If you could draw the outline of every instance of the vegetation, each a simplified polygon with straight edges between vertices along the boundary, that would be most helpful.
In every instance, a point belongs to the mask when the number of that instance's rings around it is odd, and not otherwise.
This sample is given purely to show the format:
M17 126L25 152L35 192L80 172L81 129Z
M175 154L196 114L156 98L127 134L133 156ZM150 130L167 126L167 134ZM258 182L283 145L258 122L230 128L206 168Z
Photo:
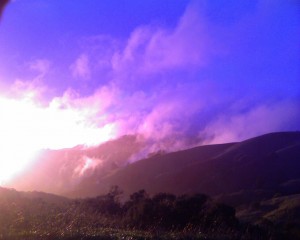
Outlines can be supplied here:
M118 187L113 187L108 194L92 198L72 200L47 194L37 193L33 196L28 193L23 193L13 190L1 189L0 194L0 239L6 240L33 239L60 239L64 240L79 239L212 239L281 239L285 237L269 224L264 223L265 227L261 227L239 222L235 215L235 209L229 206L215 202L207 196L202 194L177 196L165 193L160 193L151 197L143 190L133 193L127 201L121 201L122 193Z

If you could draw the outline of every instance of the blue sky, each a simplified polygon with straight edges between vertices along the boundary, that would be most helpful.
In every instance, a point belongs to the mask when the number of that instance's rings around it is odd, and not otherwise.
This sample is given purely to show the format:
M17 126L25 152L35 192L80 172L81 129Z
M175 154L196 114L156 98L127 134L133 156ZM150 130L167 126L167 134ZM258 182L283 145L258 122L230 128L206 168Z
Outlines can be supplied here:
M141 134L144 138L157 143L157 148L166 148L177 149L197 144L236 141L273 131L300 131L300 125L300 11L300 7L295 0L196 0L192 1L184 0L147 0L143 1L127 0L84 0L15 0L9 4L4 13L0 27L0 94L12 98L23 99L29 96L46 109L55 106L60 109L72 110L87 113L85 123L100 129L113 125L114 137L126 134Z

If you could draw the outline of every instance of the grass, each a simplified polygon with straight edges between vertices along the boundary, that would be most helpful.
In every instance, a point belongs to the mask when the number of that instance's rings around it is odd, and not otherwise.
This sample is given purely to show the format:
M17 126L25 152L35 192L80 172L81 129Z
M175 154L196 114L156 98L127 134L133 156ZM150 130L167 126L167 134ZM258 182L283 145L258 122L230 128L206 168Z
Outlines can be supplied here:
M214 236L210 235L203 234L199 232L186 232L182 231L180 232L176 231L164 232L155 232L135 230L126 230L110 228L101 228L96 230L79 233L72 233L59 232L55 233L45 232L25 232L27 231L19 232L15 232L7 234L0 234L0 239L3 240L101 240L164 240L218 240L235 239L239 238L228 238L228 236L221 235L219 234Z

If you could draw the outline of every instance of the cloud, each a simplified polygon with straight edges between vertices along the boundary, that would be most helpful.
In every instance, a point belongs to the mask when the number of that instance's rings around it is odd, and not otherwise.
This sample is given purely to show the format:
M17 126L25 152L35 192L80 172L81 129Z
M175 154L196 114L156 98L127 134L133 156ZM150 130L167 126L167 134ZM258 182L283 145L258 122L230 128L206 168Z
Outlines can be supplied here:
M44 101L44 94L49 90L48 87L41 82L39 77L35 79L30 81L26 81L21 79L16 79L12 86L11 86L7 95L16 98L29 101L35 101L40 103L41 105Z
M286 28L276 21L276 29L269 29L277 15L267 8L255 3L251 8L241 3L243 11L233 16L235 5L230 3L224 11L207 12L210 7L216 10L212 1L194 1L187 8L174 27L159 26L152 24L135 27L127 39L117 39L111 36L99 35L81 38L79 56L69 68L74 78L88 80L88 84L84 81L75 88L71 87L51 100L48 107L58 112L61 117L71 112L75 114L76 123L71 125L75 128L79 122L82 131L88 125L87 131L93 131L92 137L84 133L80 142L85 141L96 144L101 142L103 138L97 140L97 134L102 134L114 138L127 134L136 134L148 144L143 154L161 149L172 151L200 144L240 140L270 131L298 130L299 112L296 107L300 100L294 96L300 92L293 76L283 75L281 70L286 68L282 61L286 53L285 44L281 44L274 38L275 45L278 53L282 53L283 58L278 55L272 58L273 48L269 46L268 35ZM39 60L31 64L31 69L43 76L50 70L46 61ZM87 87L92 86L88 94L83 94L81 90L82 86ZM80 140L80 130L73 139L72 144ZM219 17L219 14L226 14L228 18ZM27 88L20 83L21 88ZM32 90L38 87L28 87Z
M42 78L49 72L51 64L49 60L45 59L38 59L34 61L33 61L28 64L30 69L30 70L35 71L38 73L38 78Z
M85 37L79 40L79 45L81 50L87 55L88 55L90 62L90 66L93 71L108 71L111 67L111 60L113 55L121 48L121 44L119 39L116 39L111 36L107 35L100 34L100 35Z
M207 15L208 10L215 7L213 3L204 1L200 2L194 1L187 8L174 27L164 27L152 24L136 27L125 41L102 35L85 38L81 41L81 47L83 52L71 67L74 77L90 78L90 82L98 82L102 84L90 96L81 96L80 91L67 90L63 96L55 98L52 103L59 104L61 108L80 109L94 126L101 127L111 123L115 128L115 138L124 134L138 134L147 142L149 151L162 149L175 150L198 144L240 140L271 131L292 130L299 129L295 123L298 119L297 98L287 96L282 87L283 79L273 74L268 63L277 65L273 59L269 58L269 46L265 44L265 36L269 35L268 28L276 15L260 4L239 4L240 13L232 16L235 4L225 4L226 9L219 14L228 15L226 22L219 22L220 15ZM256 20L263 23L257 28ZM258 40L252 41L253 36ZM284 27L278 24L279 29Z
M299 127L300 117L299 101L293 100L285 100L269 104L265 103L254 107L245 112L228 112L217 116L215 121L210 122L200 134L206 137L206 141L204 142L212 144L228 142L241 141L251 137L253 137L267 133L279 131L293 131Z
M177 25L174 29L161 27L150 25L142 26L135 29L131 34L124 48L113 55L112 60L113 71L122 75L126 72L133 75L140 74L154 74L169 71L201 68L207 65L212 55L214 55L218 46L212 46L212 42L208 31L209 25L206 20L202 17L199 5L193 5L188 7L184 14L179 20Z
M25 76L21 78L16 78L6 91L5 94L2 93L1 95L6 95L12 98L18 98L24 100L32 101L34 100L42 104L46 103L45 95L52 90L46 85L46 79L51 70L52 63L47 59L37 59L27 62L22 66L25 66L23 73Z
M79 163L74 170L73 174L73 178L77 179L82 177L82 176L86 177L91 174L92 174L94 170L102 165L103 165L103 160L95 158L91 158L87 156L82 156L79 162Z
M181 149L185 147L197 144L201 141L196 134L192 134L191 131L195 124L192 118L198 114L201 109L205 109L206 99L194 101L194 100L201 90L209 92L209 88L205 84L201 85L192 85L188 84L169 87L160 92L149 93L140 90L130 94L113 84L109 84L100 88L91 95L86 97L81 97L77 92L70 90L66 91L62 97L58 97L52 100L50 106L63 112L66 111L78 112L82 118L82 122L99 129L105 129L106 126L113 126L113 139L128 134L135 134L141 137L142 141L147 143L147 148L144 152L148 154L151 151L163 149L168 151ZM94 143L97 144L97 137L94 137ZM189 108L185 107L189 104Z
M90 78L91 73L90 66L89 57L85 54L81 54L77 59L70 67L70 69L72 73L73 77L77 78L81 78L86 80Z

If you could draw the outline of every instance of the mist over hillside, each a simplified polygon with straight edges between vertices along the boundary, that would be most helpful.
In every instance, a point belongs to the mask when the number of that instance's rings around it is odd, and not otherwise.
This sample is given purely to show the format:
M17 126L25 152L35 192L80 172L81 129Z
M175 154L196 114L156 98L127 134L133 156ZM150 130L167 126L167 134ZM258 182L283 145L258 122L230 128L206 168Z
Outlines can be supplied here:
M48 150L42 151L37 159L28 170L19 175L9 186L23 190L36 190L76 197L94 196L105 193L113 185L119 185L128 195L140 189L146 189L149 193L168 192L177 194L194 193L200 192L215 196L228 195L245 191L249 192L263 192L263 195L298 193L300 173L299 163L300 145L300 132L283 132L268 134L250 139L242 142L201 146L175 152L168 153L162 150L153 152L143 159L136 161L141 152L145 152L146 143L136 136L129 135L103 144L97 147L87 148L79 146L75 148L52 151Z
M60 211L68 211L63 216L67 219L72 218L76 219L78 226L84 226L90 221L96 222L105 220L106 224L120 224L124 220L116 222L114 218L123 219L128 219L128 206L132 207L131 211L139 211L140 220L129 220L138 222L145 221L146 226L152 226L148 209L156 208L157 199L164 199L160 204L169 209L165 214L171 211L171 206L178 208L182 201L190 201L188 196L196 196L193 201L200 196L210 196L217 205L206 206L201 214L212 217L211 213L220 202L231 208L221 208L219 214L229 216L227 220L219 219L221 226L217 232L230 236L228 239L232 239L245 231L252 236L260 236L260 240L272 235L276 239L298 239L299 235L300 220L299 216L300 202L300 132L277 132L256 137L241 142L201 146L174 152L157 151L138 161L131 161L145 151L145 143L136 136L130 135L103 144L97 147L87 148L80 145L74 148L54 151L46 150L40 153L40 158L34 162L28 172L24 172L15 181L18 190L35 190L56 193L65 197L39 192L18 192L14 190L0 189L0 206L10 199L21 204L18 208L27 210L30 217L36 218L36 208L41 208L42 214L46 214L49 221L57 214L62 216ZM116 215L115 210L104 217L113 205L121 211ZM114 202L112 196L117 196L124 203ZM94 224L89 224L89 231L94 231ZM54 206L55 210L52 216L49 212ZM70 198L81 198L81 200L70 200ZM81 216L89 216L84 221ZM227 225L230 217L232 225ZM197 226L203 221L197 220ZM15 225L18 229L24 225ZM43 224L36 229L43 229ZM91 233L82 230L86 235ZM194 207L202 206L197 203ZM28 202L23 205L22 201Z

